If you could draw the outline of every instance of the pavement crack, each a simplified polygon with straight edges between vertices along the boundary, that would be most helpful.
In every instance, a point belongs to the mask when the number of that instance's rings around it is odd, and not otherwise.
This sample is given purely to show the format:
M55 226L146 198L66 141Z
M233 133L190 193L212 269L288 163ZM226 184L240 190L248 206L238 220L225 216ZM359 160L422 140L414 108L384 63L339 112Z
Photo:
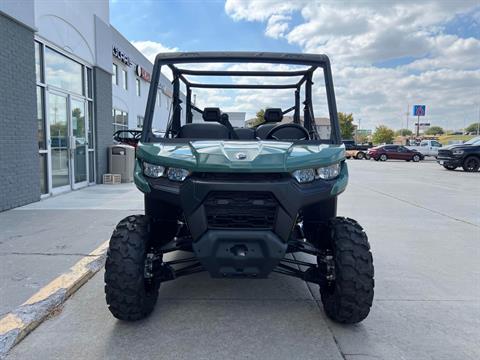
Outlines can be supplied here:
M396 196L380 191L377 190L364 185L362 185L361 188L366 189L372 192L400 201L413 206L430 212L450 219L453 220L476 227L476 228L480 228L480 226L476 224L463 219L457 218L447 214L441 212L421 205L405 199L400 198ZM351 185L355 186L357 185L353 184Z

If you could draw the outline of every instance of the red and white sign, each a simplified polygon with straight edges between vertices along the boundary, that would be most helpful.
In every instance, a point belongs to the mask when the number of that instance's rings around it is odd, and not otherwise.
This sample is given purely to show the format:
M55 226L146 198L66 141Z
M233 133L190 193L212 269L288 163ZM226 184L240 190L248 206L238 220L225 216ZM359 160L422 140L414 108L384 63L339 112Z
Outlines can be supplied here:
M147 81L150 82L151 78L151 77L150 73L146 71L146 70L139 65L136 65L135 71L137 76L138 76Z

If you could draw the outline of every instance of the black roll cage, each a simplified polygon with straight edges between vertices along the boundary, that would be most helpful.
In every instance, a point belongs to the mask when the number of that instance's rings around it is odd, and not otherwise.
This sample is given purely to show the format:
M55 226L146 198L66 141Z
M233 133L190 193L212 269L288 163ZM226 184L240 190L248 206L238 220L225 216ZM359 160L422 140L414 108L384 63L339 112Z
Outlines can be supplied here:
M298 124L300 123L300 93L302 85L305 84L304 119L304 127L311 133L316 131L312 101L313 72L318 68L323 68L331 128L330 142L334 144L341 144L341 138L331 70L329 58L325 55L263 52L179 52L175 53L159 53L156 57L153 70L144 119L144 125L141 138L141 142L148 142L155 138L152 129L152 124L156 98L162 65L166 65L171 69L173 76L173 93L172 114L170 127L173 132L178 132L181 126L181 113L180 80L186 85L186 122L191 123L193 119L192 109L199 111L192 103L192 88L243 89L295 89L294 94L295 104L289 110L294 110L293 121ZM244 70L240 71L218 70L193 70L180 68L174 65L188 63L261 63L299 65L309 66L307 70L293 71L252 71ZM202 76L252 76L275 77L301 77L300 81L290 84L206 84L189 82L185 75Z

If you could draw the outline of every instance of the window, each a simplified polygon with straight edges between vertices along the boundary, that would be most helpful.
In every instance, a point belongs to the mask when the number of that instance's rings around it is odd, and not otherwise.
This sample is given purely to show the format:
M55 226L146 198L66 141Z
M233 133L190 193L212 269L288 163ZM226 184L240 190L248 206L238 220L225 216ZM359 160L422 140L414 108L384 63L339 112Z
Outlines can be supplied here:
M157 102L159 107L161 107L161 91L159 88L157 91Z
M128 129L128 113L124 111L116 109L112 109L112 114L113 128L114 132L118 131L119 130L123 130Z
M139 79L137 77L136 80L136 95L139 96L141 95L140 90L141 92L141 84Z
M83 67L82 65L47 47L45 47L45 76L47 84L72 92L79 94L84 94L84 84Z
M127 71L122 69L123 88L126 90L128 90L128 76Z
M112 84L117 85L118 85L118 66L115 64L113 64L112 71Z
M144 117L142 116L137 116L137 128L141 128L139 129L143 128Z

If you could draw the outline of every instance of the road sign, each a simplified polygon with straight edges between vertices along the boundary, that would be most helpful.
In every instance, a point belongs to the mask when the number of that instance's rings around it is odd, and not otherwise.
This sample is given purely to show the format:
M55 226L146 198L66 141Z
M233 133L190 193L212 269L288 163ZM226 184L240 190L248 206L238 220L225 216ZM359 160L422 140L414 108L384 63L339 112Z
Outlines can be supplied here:
M422 130L425 130L431 126L431 124L429 123L415 123L415 126Z
M426 105L414 105L413 108L413 115L416 116L425 116L426 110Z

